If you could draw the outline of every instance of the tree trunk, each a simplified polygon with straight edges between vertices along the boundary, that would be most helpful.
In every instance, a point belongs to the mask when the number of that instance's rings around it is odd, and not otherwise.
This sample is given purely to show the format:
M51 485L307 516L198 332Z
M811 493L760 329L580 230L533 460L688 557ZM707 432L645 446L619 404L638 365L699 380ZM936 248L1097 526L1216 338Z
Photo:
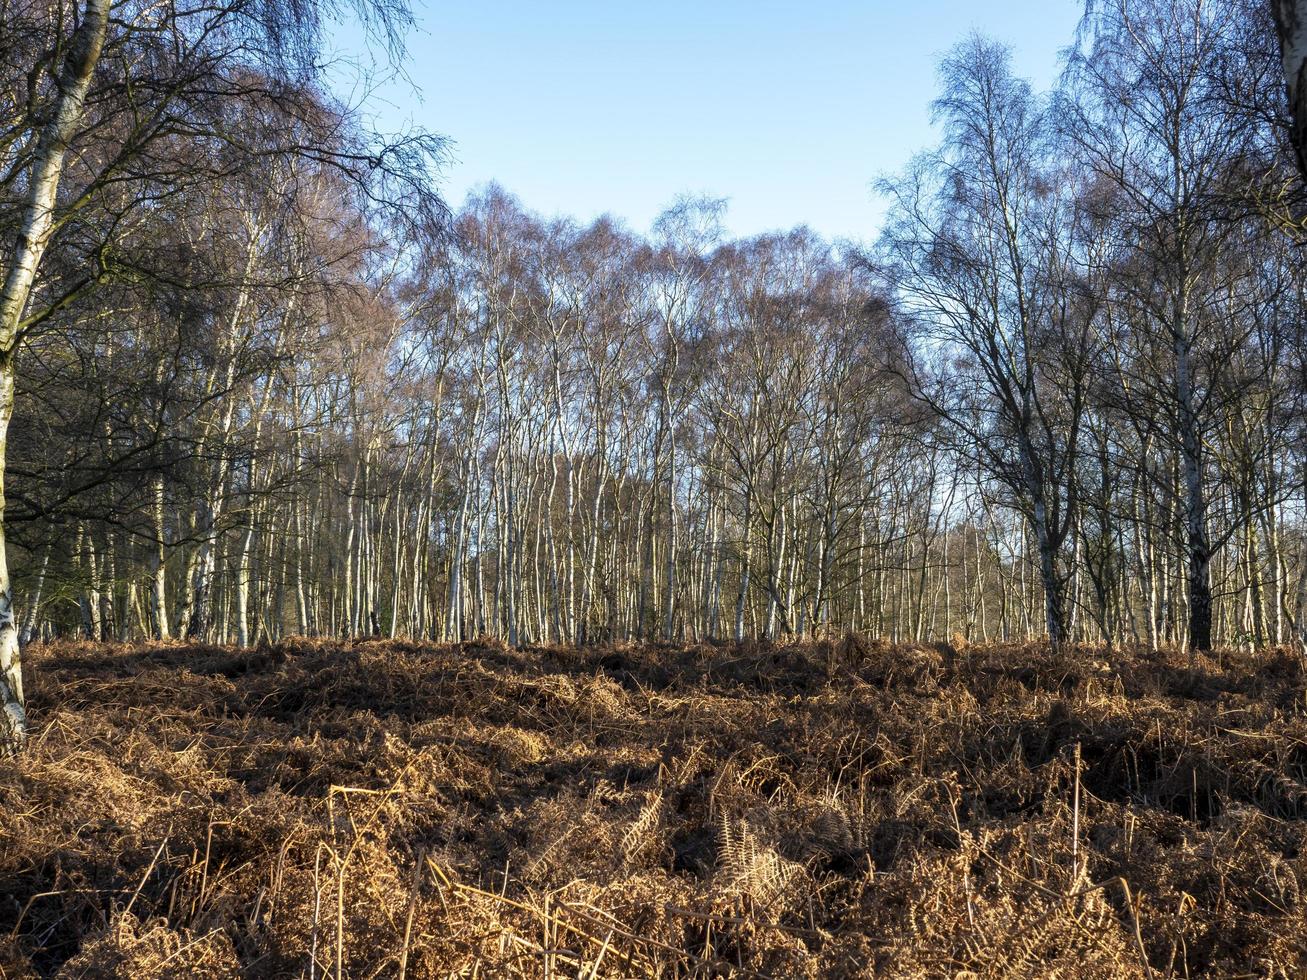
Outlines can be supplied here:
M1307 181L1307 0L1273 0L1271 5L1281 49L1282 63L1292 121L1290 135L1300 173Z
M1185 488L1185 524L1188 557L1187 580L1189 599L1188 647L1191 652L1208 651L1212 648L1212 602L1210 569L1211 549L1207 531L1206 497L1202 480L1201 439L1192 403L1193 397L1189 367L1188 351L1182 342L1177 344L1177 391L1180 410L1180 452Z
M54 232L54 208L68 146L83 115L84 103L107 31L111 0L87 0L81 19L67 45L65 59L56 76L56 101L39 135L27 183L26 211L14 237L14 247L0 294L0 679L0 712L5 720L0 725L0 745L17 750L27 737L27 720L23 705L21 660L3 532L4 496L3 487L5 442L14 402L16 348L21 338L22 321L41 260Z
M12 355L0 357L0 703L3 720L0 724L0 750L19 750L27 737L28 727L24 698L21 651L16 628L4 536L4 447L14 402L14 377Z

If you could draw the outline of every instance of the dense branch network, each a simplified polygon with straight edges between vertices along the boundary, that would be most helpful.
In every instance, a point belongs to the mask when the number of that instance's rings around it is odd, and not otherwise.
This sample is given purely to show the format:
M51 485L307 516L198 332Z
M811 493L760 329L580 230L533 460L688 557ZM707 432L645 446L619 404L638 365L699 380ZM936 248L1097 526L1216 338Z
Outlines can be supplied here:
M9 440L9 531L24 638L81 632L92 637L186 636L245 644L288 635L501 636L513 643L763 637L859 630L905 640L948 637L1190 645L1286 643L1306 619L1303 268L1290 229L1301 206L1271 12L1251 3L1126 0L1091 5L1055 91L1041 95L1013 75L1003 47L977 37L962 42L940 65L939 144L883 185L891 209L875 248L828 244L806 229L731 241L723 235L721 201L679 199L646 236L606 218L589 225L538 216L493 185L447 217L429 188L439 142L421 135L382 145L318 90L286 36L276 63L244 57L252 35L232 27L247 10L197 7L189 24L155 25L191 43L167 48L143 11L119 10L74 135L49 241L14 329L16 414ZM5 48L7 124L0 223L19 229L41 141L15 49ZM134 75L146 52L166 70L144 81Z

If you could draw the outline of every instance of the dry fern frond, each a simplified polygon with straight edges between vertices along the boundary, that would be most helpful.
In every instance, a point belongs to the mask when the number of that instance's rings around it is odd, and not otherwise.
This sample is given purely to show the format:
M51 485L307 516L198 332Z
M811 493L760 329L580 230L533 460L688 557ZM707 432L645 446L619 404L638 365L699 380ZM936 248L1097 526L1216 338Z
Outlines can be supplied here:
M777 915L798 899L808 882L807 873L801 864L783 857L773 848L763 843L747 823L724 818L720 827L720 851L718 884L725 893L748 898L755 908Z
M623 862L629 865L635 863L638 858L652 850L658 839L658 832L662 824L664 807L662 790L655 790L649 794L647 799L637 815L623 835L619 845Z

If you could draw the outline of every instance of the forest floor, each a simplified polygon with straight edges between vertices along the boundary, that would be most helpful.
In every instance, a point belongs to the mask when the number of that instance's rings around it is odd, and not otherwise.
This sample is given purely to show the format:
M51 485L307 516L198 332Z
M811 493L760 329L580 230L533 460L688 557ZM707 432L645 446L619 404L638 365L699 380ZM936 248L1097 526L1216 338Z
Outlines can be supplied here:
M1074 650L1056 659L1037 647L892 647L853 639L797 646L539 648L299 641L248 651L180 645L120 646L58 645L31 650L29 703L37 731L25 755L0 767L0 976L118 977L846 977L1307 977L1307 674L1290 654L1232 655L1191 665L1185 655Z

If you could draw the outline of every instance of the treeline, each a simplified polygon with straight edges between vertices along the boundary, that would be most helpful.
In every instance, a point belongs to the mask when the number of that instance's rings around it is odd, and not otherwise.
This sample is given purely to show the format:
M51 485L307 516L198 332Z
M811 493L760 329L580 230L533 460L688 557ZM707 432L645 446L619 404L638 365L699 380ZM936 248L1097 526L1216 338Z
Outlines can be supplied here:
M723 203L686 197L641 235L608 218L589 224L538 217L493 185L447 216L429 193L430 137L381 145L310 84L285 85L275 100L241 73L241 98L215 97L215 117L177 123L98 185L91 170L127 130L84 124L73 169L79 194L53 239L19 339L6 514L22 633L119 638L186 636L245 644L293 633L457 638L489 633L513 642L774 637L860 630L908 641L951 636L1192 645L1285 643L1294 636L1307 604L1305 531L1302 214L1273 25L1259 3L1121 0L1091 6L1054 92L1039 94L1013 75L1004 49L980 38L963 41L940 66L940 144L882 185L892 207L875 248L827 243L805 229L731 241L722 236Z

